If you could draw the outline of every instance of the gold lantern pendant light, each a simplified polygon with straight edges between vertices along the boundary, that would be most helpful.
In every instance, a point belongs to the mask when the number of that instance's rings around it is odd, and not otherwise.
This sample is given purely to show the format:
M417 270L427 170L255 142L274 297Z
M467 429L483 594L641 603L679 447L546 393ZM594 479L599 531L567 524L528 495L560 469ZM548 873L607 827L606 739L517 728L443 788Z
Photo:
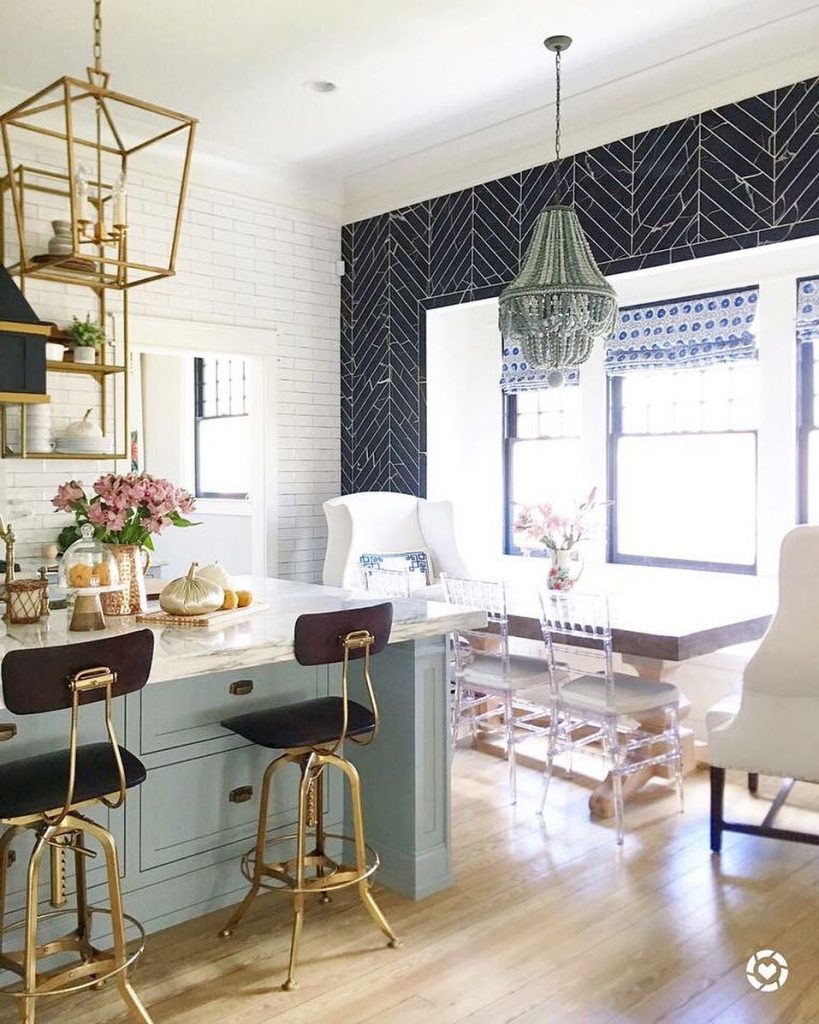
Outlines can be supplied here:
M0 116L0 127L7 170L4 186L10 193L19 244L18 263L8 269L22 276L73 284L88 283L97 288L122 290L174 275L197 120L173 110L117 92L109 86L110 74L103 69L101 47L101 0L93 0L94 64L87 68L87 79L65 75ZM129 177L141 183L159 168L169 194L163 217L152 215L149 238L139 216L128 222ZM64 225L57 249L46 254L36 251L43 241L32 229L45 208Z
M560 35L547 38L544 44L555 56L556 89L555 176L555 201L538 216L519 276L501 293L499 304L499 325L507 357L516 362L519 369L548 369L547 383L553 387L564 384L564 371L588 361L596 339L606 337L614 327L617 310L617 293L598 268L574 208L561 202L562 190L560 138L561 124L561 55L572 43L571 37Z

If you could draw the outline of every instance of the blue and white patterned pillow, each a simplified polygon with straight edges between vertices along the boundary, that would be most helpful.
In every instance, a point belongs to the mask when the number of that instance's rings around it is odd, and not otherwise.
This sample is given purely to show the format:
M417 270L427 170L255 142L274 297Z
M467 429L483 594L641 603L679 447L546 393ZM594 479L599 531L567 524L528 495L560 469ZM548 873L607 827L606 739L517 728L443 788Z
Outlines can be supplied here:
M411 591L428 585L430 572L428 552L421 550L413 551L389 553L368 553L360 555L359 562L363 573L376 569L406 571L409 575Z

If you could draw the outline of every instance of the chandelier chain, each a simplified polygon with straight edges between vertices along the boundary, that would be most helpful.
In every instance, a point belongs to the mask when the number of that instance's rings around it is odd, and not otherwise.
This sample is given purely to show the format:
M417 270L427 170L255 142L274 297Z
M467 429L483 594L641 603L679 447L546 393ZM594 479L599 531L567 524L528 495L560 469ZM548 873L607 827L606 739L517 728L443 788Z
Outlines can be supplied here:
M94 43L93 48L95 72L100 73L102 70L102 53L101 36L102 28L101 5L102 0L94 0L94 17L93 21L94 37Z
M562 193L561 152L561 47L555 49L556 102L555 135L555 144L556 162L555 173L556 177L555 194L557 202L561 203Z

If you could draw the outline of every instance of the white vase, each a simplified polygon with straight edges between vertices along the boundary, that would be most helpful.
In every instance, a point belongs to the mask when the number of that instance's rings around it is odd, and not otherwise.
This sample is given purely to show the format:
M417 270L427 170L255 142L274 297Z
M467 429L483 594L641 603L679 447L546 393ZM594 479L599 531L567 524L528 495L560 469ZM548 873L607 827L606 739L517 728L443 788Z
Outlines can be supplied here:
M74 346L73 351L74 363L93 364L96 362L96 348L92 346Z
M551 566L547 579L548 588L554 590L569 590L573 587L583 570L583 557L577 548L550 550Z

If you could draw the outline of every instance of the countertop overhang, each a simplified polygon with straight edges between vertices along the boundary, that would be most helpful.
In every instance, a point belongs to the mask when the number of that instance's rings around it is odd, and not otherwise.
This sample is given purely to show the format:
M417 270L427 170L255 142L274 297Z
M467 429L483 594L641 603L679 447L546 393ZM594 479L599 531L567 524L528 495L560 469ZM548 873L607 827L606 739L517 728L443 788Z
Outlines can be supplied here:
M245 619L218 629L143 626L132 617L108 618L106 630L91 632L70 632L66 611L54 611L48 619L31 626L7 625L0 640L0 654L13 650L49 647L124 634L140 628L151 628L156 640L153 666L149 682L154 683L212 672L294 661L293 638L296 619L302 614L336 611L391 601L395 609L390 644L439 636L458 628L475 629L486 625L486 615L482 611L413 598L381 598L359 590L330 587L275 579L241 577L236 579L236 585L253 591L256 600L267 605Z

